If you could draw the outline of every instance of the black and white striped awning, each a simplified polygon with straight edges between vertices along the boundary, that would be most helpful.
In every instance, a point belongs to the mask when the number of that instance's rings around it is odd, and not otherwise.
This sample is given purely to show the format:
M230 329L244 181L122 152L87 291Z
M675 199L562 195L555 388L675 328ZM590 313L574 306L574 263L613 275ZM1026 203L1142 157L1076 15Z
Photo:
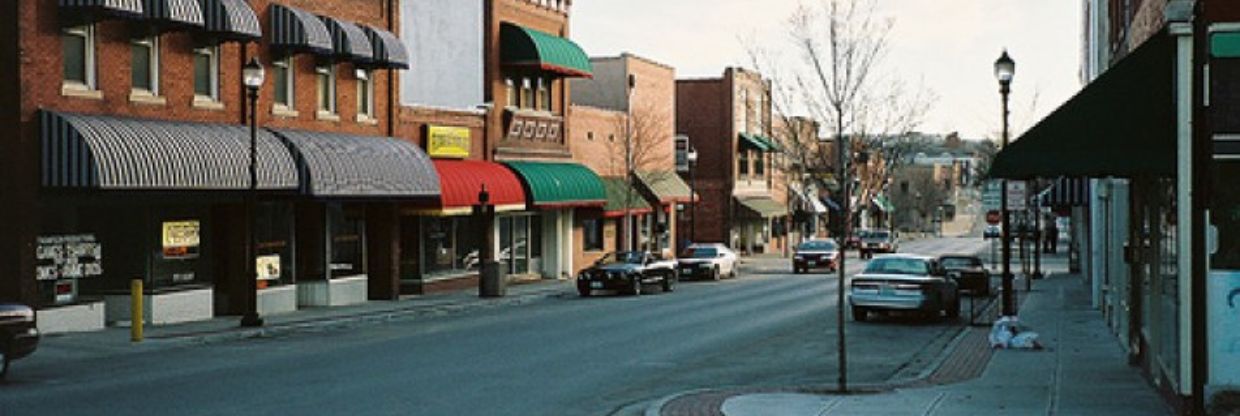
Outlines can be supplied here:
M314 14L295 8L274 3L270 6L271 38L270 44L272 48L285 53L308 53L323 56L333 56L333 45L331 36L328 30L321 20Z
M262 38L262 30L257 16L252 8L243 0L197 0L201 3L206 33L219 40L256 41Z
M1040 193L1035 198L1035 203L1039 206L1054 208L1081 207L1089 205L1089 178L1071 178L1063 177L1054 180L1052 185Z
M211 191L216 190L243 190L249 188L249 128L240 125L191 123L55 112L44 110L40 112L41 152L41 182L43 187L63 189ZM260 130L257 143L258 188L266 190L295 190L298 184L297 170L292 156L276 137Z
M372 46L373 54L373 60L369 66L381 68L409 69L409 60L407 51L401 40L392 33L385 30L363 25L361 27L368 37Z
M144 0L59 0L60 21L66 25L72 25L87 24L109 19L144 19Z
M339 59L364 64L373 60L373 52L370 41L364 31L354 23L327 16L320 16L332 39L334 55Z
M144 0L143 6L146 19L161 29L176 28L200 28L204 26L204 21L202 9L198 0Z
M440 193L439 177L430 158L419 148L411 142L394 138L358 136L333 133L278 129L272 129L289 146L297 161L301 179L302 194L318 197L356 198L377 197L406 197L411 198L438 197Z

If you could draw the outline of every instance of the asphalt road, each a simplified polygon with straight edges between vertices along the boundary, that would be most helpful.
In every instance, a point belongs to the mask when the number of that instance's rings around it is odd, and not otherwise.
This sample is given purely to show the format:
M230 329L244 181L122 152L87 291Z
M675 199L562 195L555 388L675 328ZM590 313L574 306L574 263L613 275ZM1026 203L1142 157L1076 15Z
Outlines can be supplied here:
M836 382L836 277L827 274L791 275L787 260L751 260L750 271L731 281L681 283L674 293L632 296L557 297L513 307L470 310L450 315L165 350L101 360L81 360L66 364L22 362L12 381L0 386L0 415L170 415L270 414L287 415L393 414L410 415L592 415L626 413L640 403L685 390L726 386L825 385ZM877 382L915 373L939 352L963 322L931 322L898 317L848 325L850 381ZM980 239L946 239L906 242L901 251L925 254L974 252L985 247ZM853 259L848 270L857 271L862 263Z

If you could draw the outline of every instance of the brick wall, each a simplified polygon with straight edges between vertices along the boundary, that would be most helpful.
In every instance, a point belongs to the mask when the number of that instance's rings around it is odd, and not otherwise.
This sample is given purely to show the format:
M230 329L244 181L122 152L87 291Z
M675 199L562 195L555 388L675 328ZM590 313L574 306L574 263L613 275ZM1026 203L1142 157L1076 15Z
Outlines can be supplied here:
M400 106L398 111L395 136L410 141L425 150L427 145L426 138L427 126L431 125L440 126L463 127L470 129L470 154L468 159L475 160L484 160L485 154L485 141L486 113L463 110L458 110L424 107Z
M570 122L572 134L570 138L573 159L604 177L623 177L625 173L625 131L626 115L622 112L580 105L573 105L570 111L572 115Z
M484 96L487 102L492 103L494 107L488 116L487 141L490 148L486 151L491 156L500 145L504 134L504 108L510 105L507 101L507 92L504 79L504 69L500 63L501 47L501 39L500 35L502 23L511 23L563 37L569 38L568 13L563 9L548 7L526 0L486 0L484 23L487 32L484 38L484 78L486 85ZM565 116L570 89L565 79L554 79L551 88L551 112L557 115ZM572 132L566 120L563 133L567 138Z

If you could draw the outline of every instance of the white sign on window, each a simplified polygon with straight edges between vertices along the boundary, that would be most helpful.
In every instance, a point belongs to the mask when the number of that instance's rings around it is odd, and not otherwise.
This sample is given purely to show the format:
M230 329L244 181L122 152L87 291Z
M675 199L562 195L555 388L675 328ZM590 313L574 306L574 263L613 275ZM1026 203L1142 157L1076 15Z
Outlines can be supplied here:
M1027 191L1026 182L1022 181L1008 181L1007 186L1007 203L1009 211L1016 211L1026 209L1026 201Z

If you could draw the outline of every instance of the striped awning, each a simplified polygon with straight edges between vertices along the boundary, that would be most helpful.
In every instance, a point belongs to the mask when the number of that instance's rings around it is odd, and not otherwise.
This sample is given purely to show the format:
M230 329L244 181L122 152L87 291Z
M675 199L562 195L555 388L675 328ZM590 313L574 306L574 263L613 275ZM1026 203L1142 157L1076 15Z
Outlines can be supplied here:
M262 38L262 30L257 16L252 8L243 0L199 0L201 3L205 30L209 35L221 40L256 41Z
M270 7L271 33L270 45L273 49L286 53L308 53L323 56L333 56L332 38L327 28L316 15L296 8L273 3Z
M403 43L397 36L390 32L380 29L364 25L360 25L362 29L366 34L370 41L373 53L373 59L368 66L382 68L405 69L409 69L409 60L407 51Z
M144 19L144 0L59 0L60 19L63 24L69 25L88 24L103 20L119 18L124 19Z
M249 188L249 128L240 125L189 123L44 111L40 111L41 183L46 188L118 190L243 190ZM271 134L260 130L257 142L258 188L266 190L295 190L298 182L296 166L287 149Z
M367 63L374 59L370 40L364 31L354 23L328 16L319 16L331 36L334 54L336 58L357 63Z
M1089 205L1089 178L1072 178L1062 177L1053 181L1053 184L1035 197L1035 201L1038 206L1054 208L1079 207Z
M204 26L204 20L202 8L198 0L144 0L144 14L148 21L155 24L161 28L200 28Z
M297 162L301 180L300 187L303 194L320 197L360 198L375 197L404 197L409 198L436 197L440 196L440 179L430 158L419 148L409 141L388 137L374 137L280 129L273 129L277 136L281 137L292 151Z

